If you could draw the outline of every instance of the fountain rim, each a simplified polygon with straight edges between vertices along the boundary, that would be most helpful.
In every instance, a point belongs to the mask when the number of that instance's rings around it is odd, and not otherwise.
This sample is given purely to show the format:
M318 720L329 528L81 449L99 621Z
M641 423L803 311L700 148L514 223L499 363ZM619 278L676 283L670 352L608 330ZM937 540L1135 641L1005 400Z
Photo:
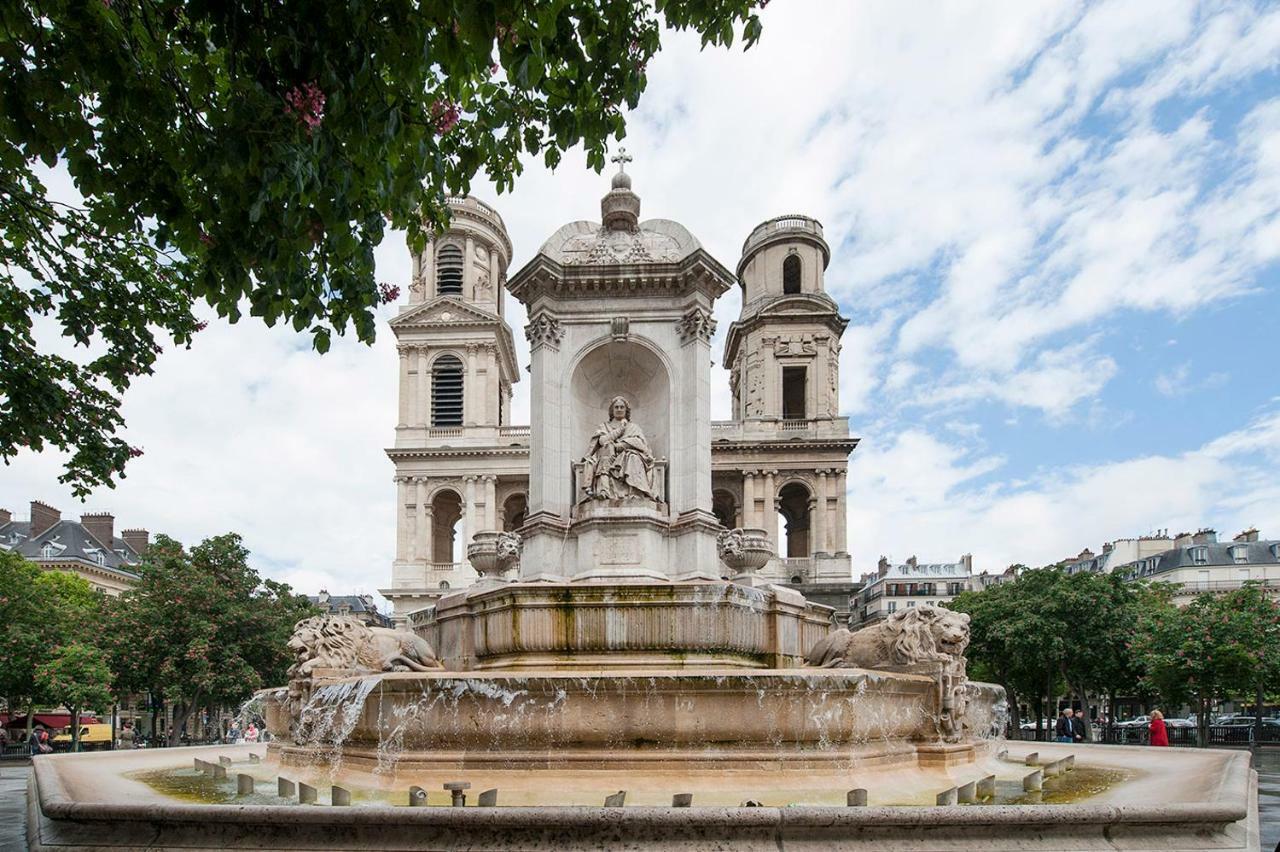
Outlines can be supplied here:
M623 822L633 825L711 825L816 827L1042 825L1233 823L1248 819L1252 759L1247 752L1218 753L1223 762L1222 781L1215 790L1217 802L1172 803L1163 805L1087 804L952 806L873 806L858 808L826 806L677 808L658 806L599 807L595 806L526 806L491 808L412 808L389 805L363 805L356 807L303 808L290 805L194 805L183 803L130 804L76 801L69 797L59 775L60 764L102 758L108 755L63 754L36 757L29 786L29 806L50 819L167 823L178 824L216 820L239 824L386 825L387 814L395 813L397 824L472 827L595 827ZM200 746L167 750L174 753L228 751L227 747ZM1147 753L1146 747L1107 746L1106 754ZM253 747L243 746L232 749L250 751ZM1227 798L1240 804L1221 804Z

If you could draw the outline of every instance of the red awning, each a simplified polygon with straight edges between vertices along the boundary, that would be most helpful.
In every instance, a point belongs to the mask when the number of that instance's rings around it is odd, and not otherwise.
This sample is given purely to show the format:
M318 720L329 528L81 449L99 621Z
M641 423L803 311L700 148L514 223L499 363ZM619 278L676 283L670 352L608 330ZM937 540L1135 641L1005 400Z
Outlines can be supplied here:
M71 717L69 713L44 713L36 712L34 716L34 725L52 729L61 729L70 725ZM9 729L26 729L27 719L26 713L12 717L4 722L3 726ZM100 722L94 714L80 714L80 724L95 724Z

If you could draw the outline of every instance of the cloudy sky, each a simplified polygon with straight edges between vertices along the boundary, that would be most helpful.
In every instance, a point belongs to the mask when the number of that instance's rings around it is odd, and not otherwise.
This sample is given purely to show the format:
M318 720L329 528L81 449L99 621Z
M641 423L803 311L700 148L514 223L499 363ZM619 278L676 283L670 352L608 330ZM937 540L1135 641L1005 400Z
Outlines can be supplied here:
M775 0L764 13L765 37L752 51L699 51L696 38L669 35L626 141L644 216L679 219L730 269L755 223L796 211L820 218L833 251L826 285L851 321L841 358L842 408L861 439L849 475L849 533L855 573L871 569L880 555L942 562L972 551L978 569L1050 562L1114 538L1210 525L1227 535L1251 525L1280 538L1280 30L1280 9L1273 5L1125 0L1107 3L1027 2L952 4ZM214 322L191 351L170 352L127 396L128 441L146 450L117 489L95 493L83 506L58 484L59 457L25 455L0 472L0 504L25 518L28 499L44 499L69 514L114 510L118 526L144 526L190 542L227 530L243 534L261 571L307 591L372 591L388 582L394 542L392 467L382 452L393 438L397 362L389 332L371 348L345 341L321 358L300 337L247 320L234 327ZM509 196L478 185L475 192L503 212L520 265L564 221L595 217L608 181L571 154L553 175L532 163ZM380 279L406 285L410 262L401 237L380 247ZM734 293L721 300L716 352L741 304ZM717 367L713 418L728 415L727 375ZM529 387L517 385L515 417L527 416ZM521 345L524 317L517 305L508 316Z

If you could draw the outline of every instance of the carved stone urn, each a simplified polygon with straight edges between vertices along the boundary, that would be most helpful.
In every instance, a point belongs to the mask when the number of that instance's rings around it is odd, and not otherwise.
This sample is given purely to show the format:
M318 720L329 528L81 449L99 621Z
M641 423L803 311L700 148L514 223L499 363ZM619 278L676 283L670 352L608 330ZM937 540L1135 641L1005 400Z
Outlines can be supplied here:
M468 558L474 568L481 576L482 580L505 582L504 575L518 564L521 552L521 540L519 534L510 532L482 531L476 533L467 549Z
M764 567L773 556L773 547L764 529L748 528L724 530L717 536L717 551L722 562L738 576L750 576Z

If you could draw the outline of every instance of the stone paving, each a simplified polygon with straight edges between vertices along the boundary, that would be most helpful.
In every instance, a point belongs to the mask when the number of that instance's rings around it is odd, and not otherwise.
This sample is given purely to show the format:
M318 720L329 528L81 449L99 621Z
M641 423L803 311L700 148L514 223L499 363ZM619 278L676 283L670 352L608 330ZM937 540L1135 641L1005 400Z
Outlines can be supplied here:
M25 832L26 816L26 789L31 770L30 765L0 765L0 852L25 852L28 848Z

